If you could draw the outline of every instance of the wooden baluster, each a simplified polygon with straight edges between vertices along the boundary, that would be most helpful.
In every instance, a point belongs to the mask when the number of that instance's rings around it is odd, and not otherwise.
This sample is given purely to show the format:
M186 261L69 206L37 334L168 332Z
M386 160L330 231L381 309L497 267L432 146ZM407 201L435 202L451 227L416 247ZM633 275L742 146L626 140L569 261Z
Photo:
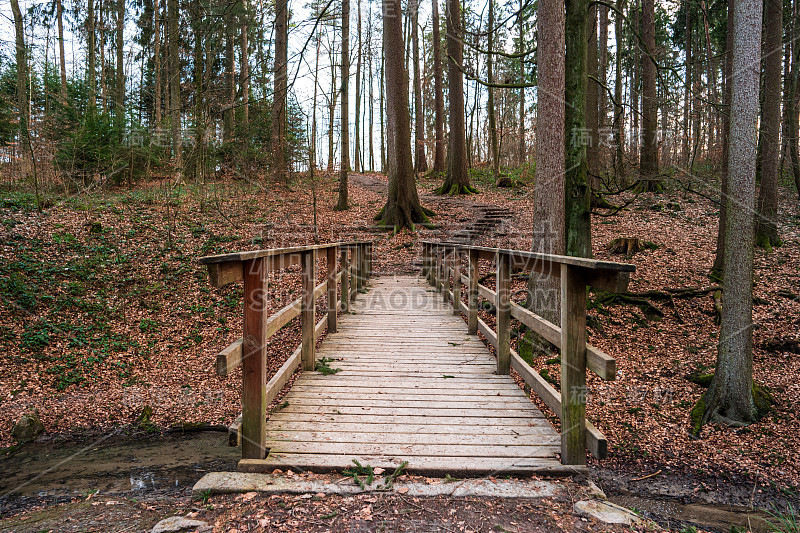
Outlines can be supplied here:
M360 289L365 289L369 275L369 244L362 244L361 264L360 273Z
M349 274L350 266L348 253L349 253L348 247L342 247L340 260L342 273L341 284L341 292L342 312L349 313L350 293L350 281Z
M442 288L442 264L443 260L442 253L442 249L437 246L435 253L435 288L437 292L441 292Z
M424 279L429 283L430 279L428 267L428 252L426 243L422 243L422 248L421 252L422 258L422 274Z
M561 464L576 465L584 465L586 461L585 415L586 403L586 284L577 268L562 264L561 269L561 434Z
M443 279L442 296L443 302L447 303L449 300L449 292L451 287L450 282L450 266L452 262L451 253L445 248L443 252Z
M468 334L477 334L478 321L478 293L479 271L478 265L479 263L479 251L471 249L469 251L469 272L468 305L469 309L468 316Z
M243 262L244 294L243 316L242 399L242 459L264 459L266 455L266 354L267 343L266 326L268 309L267 296L267 264L266 259L260 258Z
M333 333L337 331L337 275L336 264L338 248L336 246L332 246L327 249L327 297L328 303L327 326L328 333Z
M356 300L358 289L358 248L356 244L350 248L351 252L350 265L350 298L351 302Z
M496 305L497 312L496 316L497 338L498 343L497 354L497 374L506 375L510 373L510 321L511 317L510 313L511 309L510 302L510 277L511 273L509 255L497 251L496 258L496 266L497 270L496 283L497 300Z
M315 303L314 292L316 281L316 250L311 250L302 253L302 290L301 315L302 337L301 359L303 370L312 371L315 369L315 341L314 337L315 323Z
M459 249L454 249L453 258L453 314L456 316L460 316L461 312L460 306L461 302L461 253Z

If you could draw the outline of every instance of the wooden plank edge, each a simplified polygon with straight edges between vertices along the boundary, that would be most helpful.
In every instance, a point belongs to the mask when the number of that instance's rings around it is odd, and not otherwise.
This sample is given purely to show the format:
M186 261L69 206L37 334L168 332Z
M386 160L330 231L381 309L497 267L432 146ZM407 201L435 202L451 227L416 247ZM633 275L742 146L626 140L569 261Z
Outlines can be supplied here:
M553 388L542 376L531 367L513 350L511 350L511 365L523 379L532 389L548 406L557 416L561 417L561 400L560 393ZM586 443L587 447L594 457L598 459L605 459L607 456L608 446L606 437L588 420L585 420L586 434Z
M218 376L228 376L232 371L234 369L242 363L242 345L243 341L240 337L230 345L217 354L216 361L216 372Z

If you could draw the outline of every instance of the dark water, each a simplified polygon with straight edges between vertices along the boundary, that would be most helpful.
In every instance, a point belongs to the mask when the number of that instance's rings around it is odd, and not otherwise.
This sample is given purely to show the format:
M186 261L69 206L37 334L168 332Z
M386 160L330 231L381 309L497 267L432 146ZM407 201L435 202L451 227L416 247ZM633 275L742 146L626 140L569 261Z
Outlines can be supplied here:
M128 493L139 495L154 492L163 493L188 489L208 471L234 470L241 453L240 449L228 447L226 435L218 432L203 432L184 435L148 437L144 440L114 437L79 443L56 444L50 443L32 443L0 460L0 513L37 501L61 501L98 491L102 493Z
M744 507L728 505L695 503L683 504L672 500L630 495L618 495L608 497L614 503L634 510L641 515L651 519L662 525L671 529L679 530L686 526L692 525L700 529L729 533L733 526L742 531L750 531L757 533L773 531L767 522L771 517L766 513L749 509Z

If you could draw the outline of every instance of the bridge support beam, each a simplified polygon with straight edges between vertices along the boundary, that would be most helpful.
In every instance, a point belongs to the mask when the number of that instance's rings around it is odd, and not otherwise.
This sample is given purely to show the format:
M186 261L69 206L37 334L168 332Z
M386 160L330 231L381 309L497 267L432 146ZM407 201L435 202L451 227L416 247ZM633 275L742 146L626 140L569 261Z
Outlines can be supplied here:
M479 273L478 263L479 261L479 254L478 250L469 249L469 268L468 307L468 333L473 335L477 334L478 326L478 295Z

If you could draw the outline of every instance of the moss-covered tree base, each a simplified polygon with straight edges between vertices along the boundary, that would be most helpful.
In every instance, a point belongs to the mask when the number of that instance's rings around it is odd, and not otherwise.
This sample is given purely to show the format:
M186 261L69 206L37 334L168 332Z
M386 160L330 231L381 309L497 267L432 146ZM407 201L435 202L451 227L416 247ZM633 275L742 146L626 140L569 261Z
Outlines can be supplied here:
M638 184L634 189L634 192L643 193L641 192L661 193L665 191L663 183L659 180L653 179L641 179Z
M374 218L378 226L395 233L405 228L415 231L417 225L422 225L428 227L432 225L428 217L435 216L435 212L420 205L411 205L404 207L397 203L391 203L387 202Z
M734 420L719 412L719 406L708 405L708 391L701 396L690 412L692 437L698 438L704 424L709 420L733 427L743 427L759 420L768 413L775 401L767 388L753 381L752 387L753 403L755 410L753 419L748 421ZM713 374L696 375L692 381L702 386L709 386L713 378Z
M458 195L467 195L476 194L480 191L468 184L459 184L446 181L434 191L434 194L455 196Z
M760 233L760 232L756 234L756 246L762 248L768 252L772 252L773 248L782 246L782 241L775 235L772 236L765 233Z

